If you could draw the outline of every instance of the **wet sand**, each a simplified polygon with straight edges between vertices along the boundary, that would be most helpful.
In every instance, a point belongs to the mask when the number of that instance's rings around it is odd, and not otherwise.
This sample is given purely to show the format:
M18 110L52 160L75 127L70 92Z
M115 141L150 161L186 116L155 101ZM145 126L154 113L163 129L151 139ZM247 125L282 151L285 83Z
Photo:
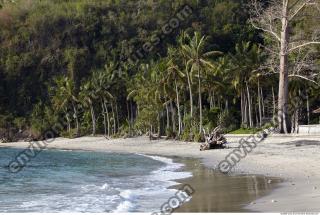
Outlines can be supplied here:
M283 180L279 178L267 177L260 175L226 175L205 167L199 160L185 158L187 159L175 159L175 161L183 163L186 165L181 171L192 171L193 177L176 181L182 184L173 187L179 189L184 185L188 185L194 189L194 192L190 201L185 203L179 208L173 212L186 212L191 213L200 212L204 213L209 212L255 212L244 207L250 204L254 204L255 200L271 193L275 188L279 187L279 183Z

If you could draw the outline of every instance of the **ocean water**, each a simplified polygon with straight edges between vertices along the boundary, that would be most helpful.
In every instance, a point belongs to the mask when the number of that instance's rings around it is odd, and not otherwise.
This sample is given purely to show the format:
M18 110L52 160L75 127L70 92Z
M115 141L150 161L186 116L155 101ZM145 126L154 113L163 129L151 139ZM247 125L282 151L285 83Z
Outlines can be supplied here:
M40 153L37 157L33 158L21 172L17 173L10 173L8 170L8 163L22 150L18 149L0 148L0 212L155 212L159 211L162 204L168 201L177 191L177 190L167 188L177 183L174 180L192 176L191 172L185 172L179 171L183 164L173 162L172 159L155 156L148 156L136 154L120 154L93 152L50 150L46 150Z

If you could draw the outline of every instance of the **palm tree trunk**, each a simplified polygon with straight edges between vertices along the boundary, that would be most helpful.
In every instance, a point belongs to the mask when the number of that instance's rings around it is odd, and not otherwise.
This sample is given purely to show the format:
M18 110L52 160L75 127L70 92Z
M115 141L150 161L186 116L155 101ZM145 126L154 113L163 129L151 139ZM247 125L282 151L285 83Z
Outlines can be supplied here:
M309 126L310 122L310 109L309 98L308 94L306 94L307 106L307 123Z
M260 87L260 82L258 79L258 99L257 97L258 102L259 114L259 127L262 127L262 109L261 102ZM257 123L258 125L258 120Z
M186 71L187 75L188 84L190 99L190 113L192 119L193 116L193 100L192 89L191 82L190 78L189 73L190 72Z
M225 109L228 113L229 109L229 106L228 99L226 99L225 102Z
M272 90L273 104L273 118L275 121L276 113L276 102L274 90L273 86L272 85Z
M293 134L295 131L295 110L291 117L291 130Z
M265 115L265 109L264 100L264 96L262 87L260 87L261 91L260 92L261 97L262 111L262 116L264 119Z
M107 134L109 138L110 136L110 120L109 113L106 101L104 101L105 112L107 119Z
M153 128L152 124L150 124L149 131L149 139L152 140L152 132Z
M106 111L104 107L104 103L105 102L101 101L101 105L103 117L104 132L105 137L106 135L107 137L107 128L106 115Z
M161 136L161 120L160 113L159 111L157 116L158 120L158 138L162 137Z
M241 126L245 125L244 124L245 119L244 121L245 118L244 117L245 114L244 113L244 100L243 95L243 91L242 89L240 93L241 107Z
M254 108L255 106L255 111L256 123L256 127L258 127L260 122L258 114L259 110L258 112L257 107L255 104Z
M117 122L116 127L116 132L118 132L119 126L120 125L119 120L119 115L117 101L115 104L116 114L116 118Z
M209 92L209 97L210 109L214 108L213 107L213 97L212 93Z
M182 135L181 134L181 126L182 128L181 121L182 123L181 116L180 106L179 93L176 79L175 81L175 85L176 95L177 104L178 114L178 136Z
M129 134L131 137L131 121L130 116L129 103L130 102L126 101L127 111L127 118L129 129Z
M166 124L167 122L166 128L169 129L170 127L170 122L169 111L168 102L166 105L166 117L167 119Z
M248 110L248 104L247 106L248 102L249 101L245 98L247 97L244 97L244 124L246 127L247 129L248 125L248 113L247 108Z
M79 122L77 110L73 101L72 104L74 112L74 116L76 123L76 136L79 137Z
M132 126L134 122L134 116L135 118L134 113L133 103L131 99L130 103L131 117L131 122Z
M112 102L111 107L113 118L113 134L117 133L116 132L116 122L114 109L113 104Z
M299 129L299 109L301 108L299 108L297 109L295 115L296 113L295 120L295 128L297 129L295 131L298 135Z
M172 127L174 133L176 130L176 126L175 115L175 111L173 105L172 100L170 100L170 107L171 111L172 123Z
M202 102L201 87L201 82L200 69L198 65L198 82L199 98L199 103L200 117L199 115L200 119L199 132L200 134L202 131L203 124L202 111Z
M96 121L94 109L92 104L90 102L90 107L92 122L92 135L95 136L96 132Z
M65 115L67 122L67 130L70 135L71 129L71 121L69 115L70 114L66 111L65 110Z
M248 101L248 108L249 124L250 128L254 127L253 126L252 115L251 100L250 93L247 81L246 83L247 93L248 99L247 97Z
M185 121L187 113L186 106L184 103L183 110L183 116L182 125L182 129L183 131L186 126Z

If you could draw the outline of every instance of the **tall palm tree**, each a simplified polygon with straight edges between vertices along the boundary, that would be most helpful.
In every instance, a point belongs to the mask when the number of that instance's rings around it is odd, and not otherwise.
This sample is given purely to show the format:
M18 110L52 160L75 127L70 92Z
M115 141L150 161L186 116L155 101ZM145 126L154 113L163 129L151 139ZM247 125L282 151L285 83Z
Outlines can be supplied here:
M203 72L207 71L208 68L212 68L214 67L210 61L209 58L213 56L221 55L222 53L218 51L212 51L206 52L205 47L206 49L206 37L201 35L199 32L195 32L193 37L189 39L188 43L183 45L182 47L182 51L187 60L187 68L190 69L191 73L197 72L198 84L198 89L199 111L200 117L199 115L200 120L199 131L201 134L203 125L202 106L202 91L201 87L202 73Z
M68 112L68 108L71 107L73 111L73 118L75 119L76 123L76 136L79 136L79 131L80 127L77 108L76 105L79 102L75 93L74 82L70 79L67 77L62 77L62 76L55 79L56 86L52 90L54 91L53 102L55 106L58 110L63 110L68 123L68 130L70 134L71 128L71 124L70 126L71 121L70 116Z
M179 50L179 52L177 52L177 57L176 55L175 59L182 59L182 65L184 69L182 71L184 72L187 79L188 88L189 92L190 112L191 119L193 116L193 95L191 77L189 76L191 76L187 63L187 59L184 52L183 46L187 44L190 39L190 37L186 32L182 32L178 38Z
M175 57L176 50L172 48L169 48L168 51L167 73L166 79L167 83L174 87L175 94L176 100L177 109L178 113L178 136L180 136L182 131L182 119L180 107L180 101L179 84L181 83L181 79L185 77L185 75L180 69L176 62L175 63L176 55Z
M114 99L113 95L109 92L110 84L107 75L103 70L99 70L101 71L95 71L92 75L91 81L94 88L94 92L93 96L95 96L94 100L99 101L100 101L102 113L104 120L103 119L104 129L104 135L109 137L110 135L110 122L108 108L108 102L112 102L113 98Z
M253 127L252 108L252 102L250 90L250 82L254 80L253 76L258 70L259 66L261 62L261 49L257 45L253 45L249 42L243 42L236 45L235 50L235 55L228 55L231 59L232 64L231 66L232 76L230 76L232 80L230 81L236 90L237 94L240 95L241 101L241 105L242 125L247 124L247 121L249 121L249 127Z
M96 99L95 92L95 88L93 84L92 80L88 79L90 80L87 81L81 86L80 91L80 96L83 106L90 109L90 113L92 122L92 135L94 136L96 133L96 120L95 111L93 106L94 100L95 97Z

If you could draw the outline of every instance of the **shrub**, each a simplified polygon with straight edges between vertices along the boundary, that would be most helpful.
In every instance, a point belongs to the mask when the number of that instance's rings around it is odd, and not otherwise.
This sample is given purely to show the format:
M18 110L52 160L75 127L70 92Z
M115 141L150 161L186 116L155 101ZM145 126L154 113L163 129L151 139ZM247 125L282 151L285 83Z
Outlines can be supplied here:
M226 131L226 133L235 129L236 129L236 121L232 114L228 111L224 111L220 113L218 117L218 124L225 133Z

